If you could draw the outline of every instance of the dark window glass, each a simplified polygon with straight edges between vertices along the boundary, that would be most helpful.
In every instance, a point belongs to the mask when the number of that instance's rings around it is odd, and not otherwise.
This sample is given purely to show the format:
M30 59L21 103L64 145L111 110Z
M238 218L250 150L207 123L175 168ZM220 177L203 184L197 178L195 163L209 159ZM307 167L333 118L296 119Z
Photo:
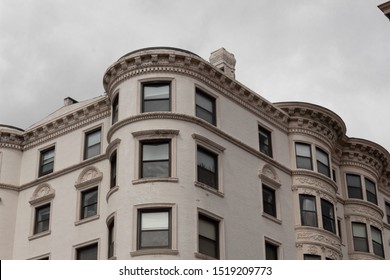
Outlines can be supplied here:
M141 162L142 160L141 169L141 178L156 177L170 177L170 142L165 140L164 141L154 142L141 142Z
M85 144L84 159L86 159L99 155L101 150L101 130L100 128L87 133L86 132L85 139Z
M218 188L218 156L215 154L209 151L198 146L197 151L197 179L198 181L207 185L214 188Z
M330 173L329 158L328 154L326 152L319 148L316 148L317 167L319 173L323 174L329 177L330 177Z
M112 219L108 226L108 258L110 258L114 256L114 244L115 246L114 239L114 219Z
M210 218L200 214L199 217L199 245L198 243L199 249L199 253L204 254L216 259L219 259L219 222Z
M53 147L50 148L40 152L40 157L39 176L43 176L49 174L53 172L54 168L55 148Z
M353 236L354 248L355 251L360 251L367 252L369 251L368 247L367 236L366 225L362 223L359 223L353 222L352 225Z
M387 223L390 224L390 203L386 202L385 205L386 209Z
M314 196L300 194L299 196L300 200L301 218L301 225L304 226L310 226L317 227L317 218L316 205L316 201Z
M272 189L264 185L263 186L263 210L264 212L275 217L276 217L276 205L275 190Z
M265 243L266 255L266 260L278 260L278 246L270 243L268 242Z
M114 99L112 105L112 124L114 124L118 121L119 109L119 94L117 94Z
M322 215L323 227L324 229L334 233L336 233L335 221L334 210L333 204L327 201L328 200L321 199L321 207Z
M49 230L50 214L50 204L47 204L36 208L35 211L35 219L34 230L34 234L36 234Z
M259 146L260 152L261 152L271 157L273 156L272 149L271 132L262 127L259 126Z
M116 186L117 184L117 153L116 150L112 156L111 155L110 162L110 188L112 188Z
M333 169L332 172L333 181L337 183L336 171Z
M170 111L170 83L164 82L157 82L155 83L149 83L143 85L143 95L142 112L168 111Z
M196 95L195 99L196 103L196 116L214 125L216 124L215 102L215 98L212 97L208 95L202 91L198 89L196 89Z
M138 233L138 249L163 248L171 248L171 242L170 240L171 236L171 226L170 209L155 209L153 210L140 210L138 224L139 222Z
M98 189L97 187L95 188L89 189L81 193L81 208L80 219L88 218L97 214L98 193Z
M382 234L380 230L378 228L371 226L372 243L373 247L374 254L384 258L384 251L382 239Z
M76 250L76 259L79 260L97 260L98 246L96 243L84 247L78 248Z
M338 231L338 235L342 241L342 233L341 224L341 220L339 220L337 221Z
M367 201L371 202L375 204L377 204L377 199L376 188L375 183L370 180L366 178L365 179L365 183L366 191Z
M346 177L347 179L348 195L349 198L354 198L361 199L363 198L362 193L361 179L359 175L347 174Z
M300 143L296 143L295 145L296 151L296 162L297 168L299 168L313 170L312 164L311 147L309 144Z
M304 260L321 260L321 256L312 254L304 254Z

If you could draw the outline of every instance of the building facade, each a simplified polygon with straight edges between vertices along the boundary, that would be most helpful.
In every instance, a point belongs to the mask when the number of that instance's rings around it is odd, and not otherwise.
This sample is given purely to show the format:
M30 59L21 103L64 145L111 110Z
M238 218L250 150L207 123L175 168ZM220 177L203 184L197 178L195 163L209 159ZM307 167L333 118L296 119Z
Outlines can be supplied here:
M102 81L106 94L81 103L66 97L63 107L26 130L4 125L0 128L0 259L280 259L390 259L390 155L383 147L367 140L347 137L344 121L332 111L316 105L298 102L270 103L235 79L235 57L223 48L212 53L209 62L186 50L162 47L142 49L126 54L108 68Z

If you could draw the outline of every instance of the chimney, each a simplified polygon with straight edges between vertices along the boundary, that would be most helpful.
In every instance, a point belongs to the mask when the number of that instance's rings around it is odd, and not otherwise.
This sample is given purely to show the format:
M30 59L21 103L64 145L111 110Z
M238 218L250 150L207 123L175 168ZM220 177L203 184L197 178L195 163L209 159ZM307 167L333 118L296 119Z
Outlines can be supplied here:
M212 64L227 75L228 76L234 79L235 79L235 67L236 61L233 54L228 52L223 48L221 48L211 53L210 58L210 63Z
M70 97L66 97L65 99L64 97L64 106L68 106L74 104L79 102L74 99Z
M379 9L383 12L386 17L390 20L390 1L386 2L378 6Z

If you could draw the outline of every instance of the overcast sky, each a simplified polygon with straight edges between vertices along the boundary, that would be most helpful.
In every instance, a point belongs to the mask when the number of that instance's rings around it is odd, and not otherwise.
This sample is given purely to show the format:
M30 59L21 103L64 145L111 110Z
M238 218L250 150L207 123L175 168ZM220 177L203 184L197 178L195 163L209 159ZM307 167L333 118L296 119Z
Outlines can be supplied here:
M348 136L362 138L377 142L390 151L390 23L377 6L387 0L191 0L21 0L0 0L0 123L19 127L25 129L62 106L64 98L68 96L80 101L104 94L102 79L105 70L121 56L140 47L167 46L182 48L193 52L208 60L211 52L223 46L236 57L236 79L271 102L290 101L302 101L321 105L335 112L346 122Z

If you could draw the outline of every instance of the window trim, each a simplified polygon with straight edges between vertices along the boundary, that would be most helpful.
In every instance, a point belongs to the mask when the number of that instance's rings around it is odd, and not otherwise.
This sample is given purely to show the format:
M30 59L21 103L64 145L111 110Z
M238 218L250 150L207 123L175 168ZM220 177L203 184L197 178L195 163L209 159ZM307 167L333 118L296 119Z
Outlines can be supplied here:
M83 132L84 137L83 146L83 160L87 160L93 158L102 154L102 150L103 130L102 124L98 126L94 127L87 130ZM89 156L88 157L88 152L90 148L88 145L88 136L98 131L100 131L99 149L99 153L95 155ZM98 144L93 145L94 146Z
M271 130L267 128L262 125L258 124L258 133L259 151L262 153L272 158L273 158L273 139L272 134L273 134L272 130ZM262 133L268 138L269 144L268 146L269 152L266 152L262 146L263 141L262 143L261 139L262 139L261 135Z
M96 260L99 260L100 258L100 238L99 238L88 241L73 246L72 250L73 260L78 260L78 250L83 249L94 246L98 247L97 248L97 256Z

